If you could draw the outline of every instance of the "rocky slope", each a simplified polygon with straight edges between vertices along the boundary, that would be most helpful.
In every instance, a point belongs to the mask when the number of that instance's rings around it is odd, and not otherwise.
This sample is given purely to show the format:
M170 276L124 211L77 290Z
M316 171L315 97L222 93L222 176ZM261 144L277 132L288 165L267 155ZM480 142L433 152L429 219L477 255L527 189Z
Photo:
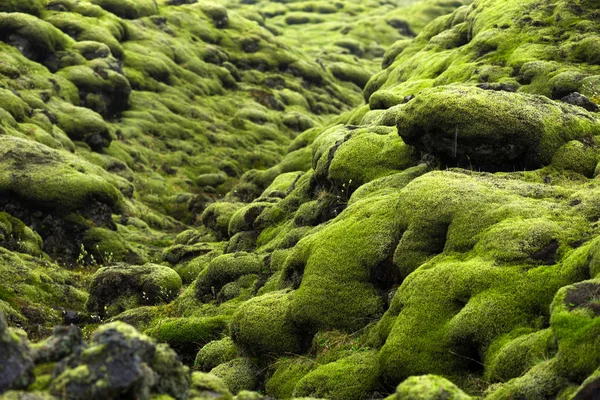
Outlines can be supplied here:
M218 398L437 399L588 399L599 395L600 342L598 205L600 69L600 5L594 0L357 1L197 1L27 0L0 3L0 391L9 399L151 398L156 399Z

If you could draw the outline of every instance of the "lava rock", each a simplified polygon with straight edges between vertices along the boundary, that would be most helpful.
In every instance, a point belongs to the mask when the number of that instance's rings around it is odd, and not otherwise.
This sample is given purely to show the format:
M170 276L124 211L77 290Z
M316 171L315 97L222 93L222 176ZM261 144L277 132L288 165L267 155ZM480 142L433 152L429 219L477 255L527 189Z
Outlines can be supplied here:
M24 389L35 380L33 372L34 366L33 360L30 354L30 349L26 339L19 335L7 325L4 314L0 311L0 394L12 389Z

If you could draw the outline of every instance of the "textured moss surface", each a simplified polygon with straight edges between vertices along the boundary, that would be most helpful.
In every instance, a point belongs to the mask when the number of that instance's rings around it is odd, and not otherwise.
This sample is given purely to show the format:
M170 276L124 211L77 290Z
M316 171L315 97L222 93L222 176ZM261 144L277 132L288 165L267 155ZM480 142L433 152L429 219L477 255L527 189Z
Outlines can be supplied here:
M322 398L580 399L596 395L600 357L598 338L600 247L598 236L600 60L598 41L598 5L593 1L439 0L345 1L29 0L0 3L0 312L14 329L2 328L4 344L48 339L14 354L27 381L0 385L10 399L27 397L199 399ZM90 344L74 343L53 324L77 324ZM116 364L123 366L121 377L111 373ZM25 362L30 350L35 368Z

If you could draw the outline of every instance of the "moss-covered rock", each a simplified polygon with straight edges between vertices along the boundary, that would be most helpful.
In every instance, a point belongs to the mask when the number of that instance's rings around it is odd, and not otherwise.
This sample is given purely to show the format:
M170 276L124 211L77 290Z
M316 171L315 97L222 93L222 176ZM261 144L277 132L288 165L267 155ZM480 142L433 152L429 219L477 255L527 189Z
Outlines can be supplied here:
M13 12L27 13L38 16L41 14L44 8L46 1L36 0L30 0L20 1L12 0L3 3L0 7L1 12L15 13Z
M303 346L300 333L292 324L290 316L290 305L293 298L293 293L284 291L271 293L246 301L234 314L230 329L233 340L247 354L258 357L266 357L270 354L276 354L299 353Z
M157 5L155 1L151 0L136 1L128 0L123 1L113 0L93 0L92 3L98 5L104 9L122 18L129 19L135 19L152 15L157 13Z
M129 309L144 305L153 305L170 302L178 295L182 285L181 279L177 273L170 268L155 264L146 264L142 266L120 265L100 268L91 278L89 290L90 296L86 305L88 311L98 314L102 317L115 315Z
M233 397L227 386L222 379L212 374L204 373L195 371L192 374L190 385L190 400L200 400L208 398L212 398L222 400L231 400Z
M36 364L58 362L75 352L80 351L84 344L82 339L80 330L75 325L69 326L58 326L54 328L51 336L43 341L33 344L31 353L33 359Z
M212 341L203 346L197 353L194 363L194 368L204 372L208 372L219 365L232 360L238 357L238 350L231 337L227 336L219 340Z
M281 358L274 366L274 371L273 373L266 383L265 388L267 394L277 398L292 398L297 383L313 369L318 366L314 360L302 357L292 357L290 358Z
M63 50L70 44L71 40L59 30L50 24L31 15L15 12L4 13L4 12L0 14L0 40L10 45L14 46L26 57L34 61L40 62L44 62L56 52ZM24 4L25 11L35 11L36 8L27 10L27 6Z
M217 257L211 261L207 268L202 271L199 275L196 282L196 293L198 298L202 299L206 296L216 297L217 294L225 284L232 282L245 275L254 274L260 274L264 269L264 263L260 256L252 253L238 252L239 253L227 254Z
M411 377L407 379L398 386L395 393L387 398L389 400L399 399L416 400L425 400L443 398L451 400L467 400L472 398L451 382L442 377L433 375L424 375L426 376Z
M179 353L186 361L193 360L199 349L208 343L219 338L225 330L227 326L227 318L219 316L218 317L172 318L167 318L159 321L151 328L146 333L158 341L167 343Z
M93 335L87 348L70 356L57 365L49 393L70 398L113 398L126 396L131 392L148 398L151 392L159 394L167 394L176 399L187 398L187 371L173 352L165 346L158 346L148 337L139 333L132 327L120 322L116 322L100 326Z
M0 155L3 173L0 177L0 190L16 195L24 201L32 203L40 207L60 208L66 211L88 206L90 202L97 201L114 207L122 196L116 185L117 179L110 176L99 168L72 155L56 151L46 146L23 139L3 135L0 139Z
M0 394L12 389L25 389L28 385L34 381L33 369L34 365L30 353L29 345L26 339L17 334L13 329L8 327L3 313L0 311L0 347L1 351L0 362Z
M536 168L550 163L555 152L568 141L582 138L588 134L596 134L595 118L582 110L553 102L543 97L462 87L444 87L421 92L417 97L398 109L396 121L398 132L405 142L438 157L444 165L455 165L492 170L507 170Z
M51 326L62 323L65 317L82 312L87 298L81 278L76 274L68 271L58 265L42 259L0 248L0 310L7 312L7 317L11 323L24 323L30 334L47 335L51 333Z
M299 380L295 387L293 394L294 397L310 397L334 399L361 399L373 392L379 384L379 367L375 351L364 351L349 356L328 364L318 367Z
M208 206L202 214L202 221L204 225L213 230L218 234L220 238L228 238L229 236L228 232L230 221L235 212L241 208L244 205L240 203L217 202Z
M210 373L221 379L227 386L234 395L243 390L254 390L258 384L258 376L260 372L256 366L247 358L236 358L232 360L213 368Z
M7 213L0 213L0 246L1 246L9 250L20 252L35 256L42 256L42 240L39 235L24 224L23 222Z

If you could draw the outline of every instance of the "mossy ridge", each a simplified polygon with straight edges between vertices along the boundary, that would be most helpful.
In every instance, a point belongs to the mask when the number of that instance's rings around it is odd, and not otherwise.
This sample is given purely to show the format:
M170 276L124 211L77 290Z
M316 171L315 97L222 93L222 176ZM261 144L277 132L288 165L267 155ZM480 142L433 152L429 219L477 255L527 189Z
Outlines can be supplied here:
M385 48L396 40L413 37L417 33L430 21L437 16L451 12L463 2L434 1L400 2L393 6L384 3L376 4L359 1L348 1L332 4L320 1L294 1L277 4L259 1L249 5L228 1L221 2L227 7L239 9L242 15L247 15L258 7L265 16L259 22L272 31L276 32L289 46L301 49L323 63L324 67L330 68L343 80L356 83L360 86L363 82L355 79L361 75L367 77L375 72ZM349 64L354 71L350 74L343 71L349 71Z
M478 182L457 178L471 194L462 194L458 187L448 190L445 186L453 180L451 172L437 172L415 179L402 192L418 194L420 185L436 180L436 176L445 177L425 190L430 201L439 196L432 194L439 189L440 202L435 208L442 214L436 215L411 212L410 218L420 227L415 231L409 226L399 243L394 260L406 278L396 295L387 315L393 316L401 310L380 355L383 365L397 365L403 344L410 342L411 354L422 345L423 352L415 363L403 375L397 366L388 370L396 379L428 372L434 372L452 375L467 364L466 359L479 359L497 335L519 327L541 328L535 324L536 318L544 318L544 312L556 290L566 284L579 280L586 275L585 249L572 250L569 245L577 238L590 232L583 216L556 218L553 210L560 203L561 191L556 192L553 205L551 192L538 200L527 197L525 190L529 185L510 181L501 189L486 190L486 179L501 182L491 176L474 174ZM540 242L528 246L519 238L519 252L510 257L513 238L508 240L499 252L495 247L499 243L495 238L493 247L487 245L497 229L504 230L503 239L515 223L522 224L520 229L531 232L531 238L539 237ZM423 198L419 195L413 200L401 199L404 211L423 208ZM536 231L543 232L547 224L565 224L544 240ZM446 276L450 269L452 279L437 286L435 276ZM414 245L425 235L431 242L422 248ZM424 315L409 317L417 309L428 310ZM460 196L460 203L450 200L445 193ZM464 286L462 282L463 272L471 284ZM469 198L477 192L477 200L470 204ZM510 285L522 286L523 290L508 289ZM426 227L429 217L437 226ZM502 310L502 318L491 310ZM536 215L547 221L529 219ZM439 352L433 350L433 343L440 347ZM533 267L525 267L526 275L519 272L528 264ZM435 247L441 254L429 253ZM424 285L437 293L424 291ZM431 330L432 324L440 326L438 330ZM511 292L512 300L506 298L507 291ZM535 292L534 288L543 291L530 297ZM443 354L457 354L460 356L443 356ZM427 354L433 358L426 362ZM450 363L444 367L443 359ZM405 367L409 362L400 362ZM431 315L432 309L439 310Z
M401 44L386 60L386 70L381 72L369 82L365 96L372 108L387 108L401 103L406 96L416 95L421 89L454 83L480 85L493 89L539 94L558 100L574 92L580 92L587 96L594 97L594 78L599 70L587 53L585 45L579 45L580 51L573 51L582 39L591 35L588 25L594 22L594 8L582 3L581 11L576 16L566 2L559 2L548 5L533 1L523 3L511 2L500 6L493 1L476 1L471 4L460 8L452 14L440 17L429 25L409 44Z
M285 55L289 50L275 42L271 34L236 16L229 17L228 30L206 30L222 43L223 49L201 42L195 45L173 40L172 36L176 31L183 37L188 37L199 29L197 20L190 19L190 12L202 20L215 18L210 11L192 4L184 12L179 8L160 6L166 19L123 21L119 17L136 18L152 14L144 11L136 15L124 15L106 2L100 5L118 15L105 11L100 7L66 1L54 1L43 16L55 29L25 15L21 19L26 23L42 25L38 30L51 32L57 44L48 43L48 48L61 46L60 62L48 66L60 70L56 75L44 70L41 74L54 83L43 88L50 91L42 94L43 102L36 103L35 108L49 109L41 127L48 130L53 118L58 118L59 124L73 140L83 140L95 150L103 150L114 138L128 143L119 145L119 151L105 150L124 161L139 174L134 159L142 163L164 151L164 145L150 138L164 132L153 132L148 124L139 124L139 120L153 120L154 116L136 114L136 108L148 109L149 94L141 98L135 92L127 103L129 81L136 88L139 74L154 84L146 89L171 92L169 96L156 96L151 101L164 107L168 118L162 113L160 120L167 123L179 138L183 131L175 126L181 124L196 132L215 129L215 115L221 130L227 126L224 116L231 108L222 105L240 97L227 94L222 90L223 85L235 90L241 77L235 65L217 58L223 56L243 68L258 68L261 62L271 59L286 64L304 56L296 54ZM201 164L190 165L192 152L205 152L208 142L204 133L195 142L202 146L172 144L177 150L177 154L169 157L159 164L161 171L173 185L173 191L184 189L188 194L174 199L161 194L156 198L143 179L135 183L138 191L145 200L160 211L191 223L194 217L187 209L202 209L206 201L214 197L209 191L199 196L191 194L189 179L199 174L205 166L218 163L207 160ZM279 145L268 146L251 161L251 166L259 167L275 163L282 153L278 146L287 143L291 132L283 136L273 135L274 127L287 129L278 116L278 104L289 103L290 110L314 120L313 112L337 112L325 105L324 92L315 99L312 92L291 81L288 86L285 80L300 81L304 78L286 73L283 83L310 100L292 104L289 96L279 97L279 85L274 90L252 77L243 90L252 94L236 104L240 105L251 100L266 105L274 126L268 130L260 128L256 135L247 135L253 145L274 138ZM79 97L85 106L111 118L128 108L115 127L105 124L97 114L85 113L85 123L71 116L76 109L65 102L79 103ZM262 43L257 53L239 53L238 35L248 30L254 32ZM159 38L176 44L176 50L152 53L154 64L135 59L149 53L150 44ZM249 142L240 139L236 131L231 140L222 135L220 140L229 157L234 156L231 145L247 147ZM8 110L16 116L16 122L27 122L31 110L15 98L13 102L19 107ZM326 82L341 101L336 103L338 107L348 107L342 103L356 101L331 85L332 77L323 75L322 82ZM198 95L198 106L185 111L178 105L179 99ZM225 186L248 165L226 167ZM181 90L182 82L195 82L199 91L194 94L189 89ZM204 99L205 94L226 94L224 101ZM288 121L287 126L301 130L304 122ZM122 102L110 106L106 96ZM13 65L26 64L26 60L17 58ZM6 72L27 75L26 69ZM125 59L125 72L120 69L120 59ZM224 153L218 150L215 159L222 159ZM149 138L141 143L132 136ZM171 166L181 164L185 165L182 171ZM211 110L212 117L199 109ZM42 81L34 81L32 85L39 86ZM147 151L132 150L133 146ZM134 7L128 3L121 8ZM63 76L75 84L68 84ZM254 64L250 56L260 63ZM46 137L43 143L50 143ZM147 128L151 135L144 133Z

